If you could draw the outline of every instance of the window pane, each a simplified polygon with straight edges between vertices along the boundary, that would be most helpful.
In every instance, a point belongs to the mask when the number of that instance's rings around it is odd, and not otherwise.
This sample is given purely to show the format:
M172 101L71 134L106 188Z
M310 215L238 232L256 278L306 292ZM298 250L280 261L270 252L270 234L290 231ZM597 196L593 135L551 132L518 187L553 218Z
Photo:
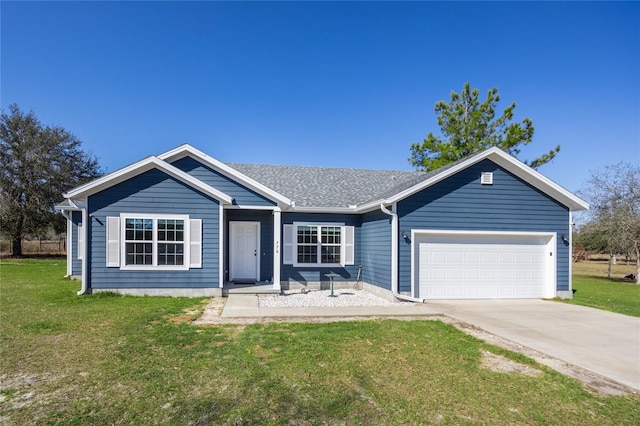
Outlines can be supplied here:
M126 243L125 249L126 251L126 257L125 255L126 264L141 265L152 265L152 244L148 243Z
M158 243L158 265L184 265L184 244L176 244Z
M317 227L307 226L299 226L297 229L297 233L298 243L303 244L317 244Z
M322 244L340 244L340 239L341 227L321 227L321 240Z
M340 263L340 246L323 246L321 253L321 263L326 264L324 263L331 264L336 264Z
M299 245L297 249L297 253L298 263L310 264L317 264L317 246L313 245L303 246L305 245Z
M184 220L166 219L158 219L158 241L184 241Z
M151 241L153 237L153 219L144 219L139 218L135 219L125 219L125 239L131 241Z

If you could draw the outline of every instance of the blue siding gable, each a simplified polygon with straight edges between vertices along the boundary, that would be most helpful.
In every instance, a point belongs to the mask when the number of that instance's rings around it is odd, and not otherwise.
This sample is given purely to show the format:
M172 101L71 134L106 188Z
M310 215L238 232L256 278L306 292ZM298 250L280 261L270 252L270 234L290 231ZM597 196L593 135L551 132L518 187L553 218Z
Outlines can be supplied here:
M400 229L408 232L412 229L447 230L517 231L528 232L552 232L569 235L570 231L569 218L569 209L532 186L489 160L484 160L397 203ZM407 292L411 290L411 244L399 236L399 277L400 291ZM569 247L564 244L561 238L557 238L557 291L569 290ZM493 172L493 185L480 185L480 176L482 172Z
M89 197L88 206L90 215L89 240L89 289L162 288L207 288L219 286L219 258L220 254L219 241L219 202L212 198L172 178L161 171L154 169L141 174ZM106 217L111 216L119 216L121 213L178 214L189 215L190 219L202 219L203 232L202 237L202 267L183 271L162 271L156 270L132 271L106 267Z
M277 204L269 199L208 167L197 160L190 157L184 157L171 164L181 170L202 181L228 195L234 199L234 204L250 206L273 206Z

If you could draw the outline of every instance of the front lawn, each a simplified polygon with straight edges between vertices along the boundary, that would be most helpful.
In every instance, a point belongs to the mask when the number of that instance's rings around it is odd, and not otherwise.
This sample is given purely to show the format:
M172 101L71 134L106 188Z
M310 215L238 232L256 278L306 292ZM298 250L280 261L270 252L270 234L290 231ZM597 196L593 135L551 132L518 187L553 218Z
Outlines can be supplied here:
M75 296L79 283L62 279L66 268L63 260L1 260L0 269L0 424L175 424L179 425L302 424L493 424L634 425L640 423L640 400L637 395L606 397L587 390L581 384L524 357L484 343L438 321L379 320L314 324L286 323L197 327L185 321L202 306L201 299L146 297L135 298L111 295ZM496 364L520 366L524 374L493 371Z
M580 275L573 274L573 287L576 291L573 295L573 299L564 300L564 302L606 310L632 316L640 317L640 286L627 280L613 278L611 279L602 276Z

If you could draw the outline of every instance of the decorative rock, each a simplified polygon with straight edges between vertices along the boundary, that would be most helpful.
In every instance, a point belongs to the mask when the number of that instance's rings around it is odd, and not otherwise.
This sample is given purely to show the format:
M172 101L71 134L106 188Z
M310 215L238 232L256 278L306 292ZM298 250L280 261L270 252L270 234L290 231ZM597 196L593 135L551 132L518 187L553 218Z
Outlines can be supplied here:
M334 290L334 294L338 297L330 297L330 290L316 290L301 289L297 290L286 290L280 295L264 295L259 297L259 301L260 307L335 307L358 306L391 306L412 305L412 302L394 302L381 298L363 290L342 289Z

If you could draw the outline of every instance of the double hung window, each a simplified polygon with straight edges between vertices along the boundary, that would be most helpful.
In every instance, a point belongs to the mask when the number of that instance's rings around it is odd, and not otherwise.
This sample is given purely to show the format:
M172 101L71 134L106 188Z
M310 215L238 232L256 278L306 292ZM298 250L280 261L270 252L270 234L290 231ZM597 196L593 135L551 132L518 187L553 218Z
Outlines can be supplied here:
M124 262L125 266L133 265L150 266L185 266L185 219L169 218L124 217L124 247L125 251Z
M352 264L353 256L354 227L335 224L294 223L293 225L284 225L285 252L284 263L302 266L334 266Z
M152 214L128 214L124 213L119 216L107 217L106 230L107 267L118 267L122 269L135 270L157 269L162 270L183 270L202 267L202 219L190 219L188 215Z

